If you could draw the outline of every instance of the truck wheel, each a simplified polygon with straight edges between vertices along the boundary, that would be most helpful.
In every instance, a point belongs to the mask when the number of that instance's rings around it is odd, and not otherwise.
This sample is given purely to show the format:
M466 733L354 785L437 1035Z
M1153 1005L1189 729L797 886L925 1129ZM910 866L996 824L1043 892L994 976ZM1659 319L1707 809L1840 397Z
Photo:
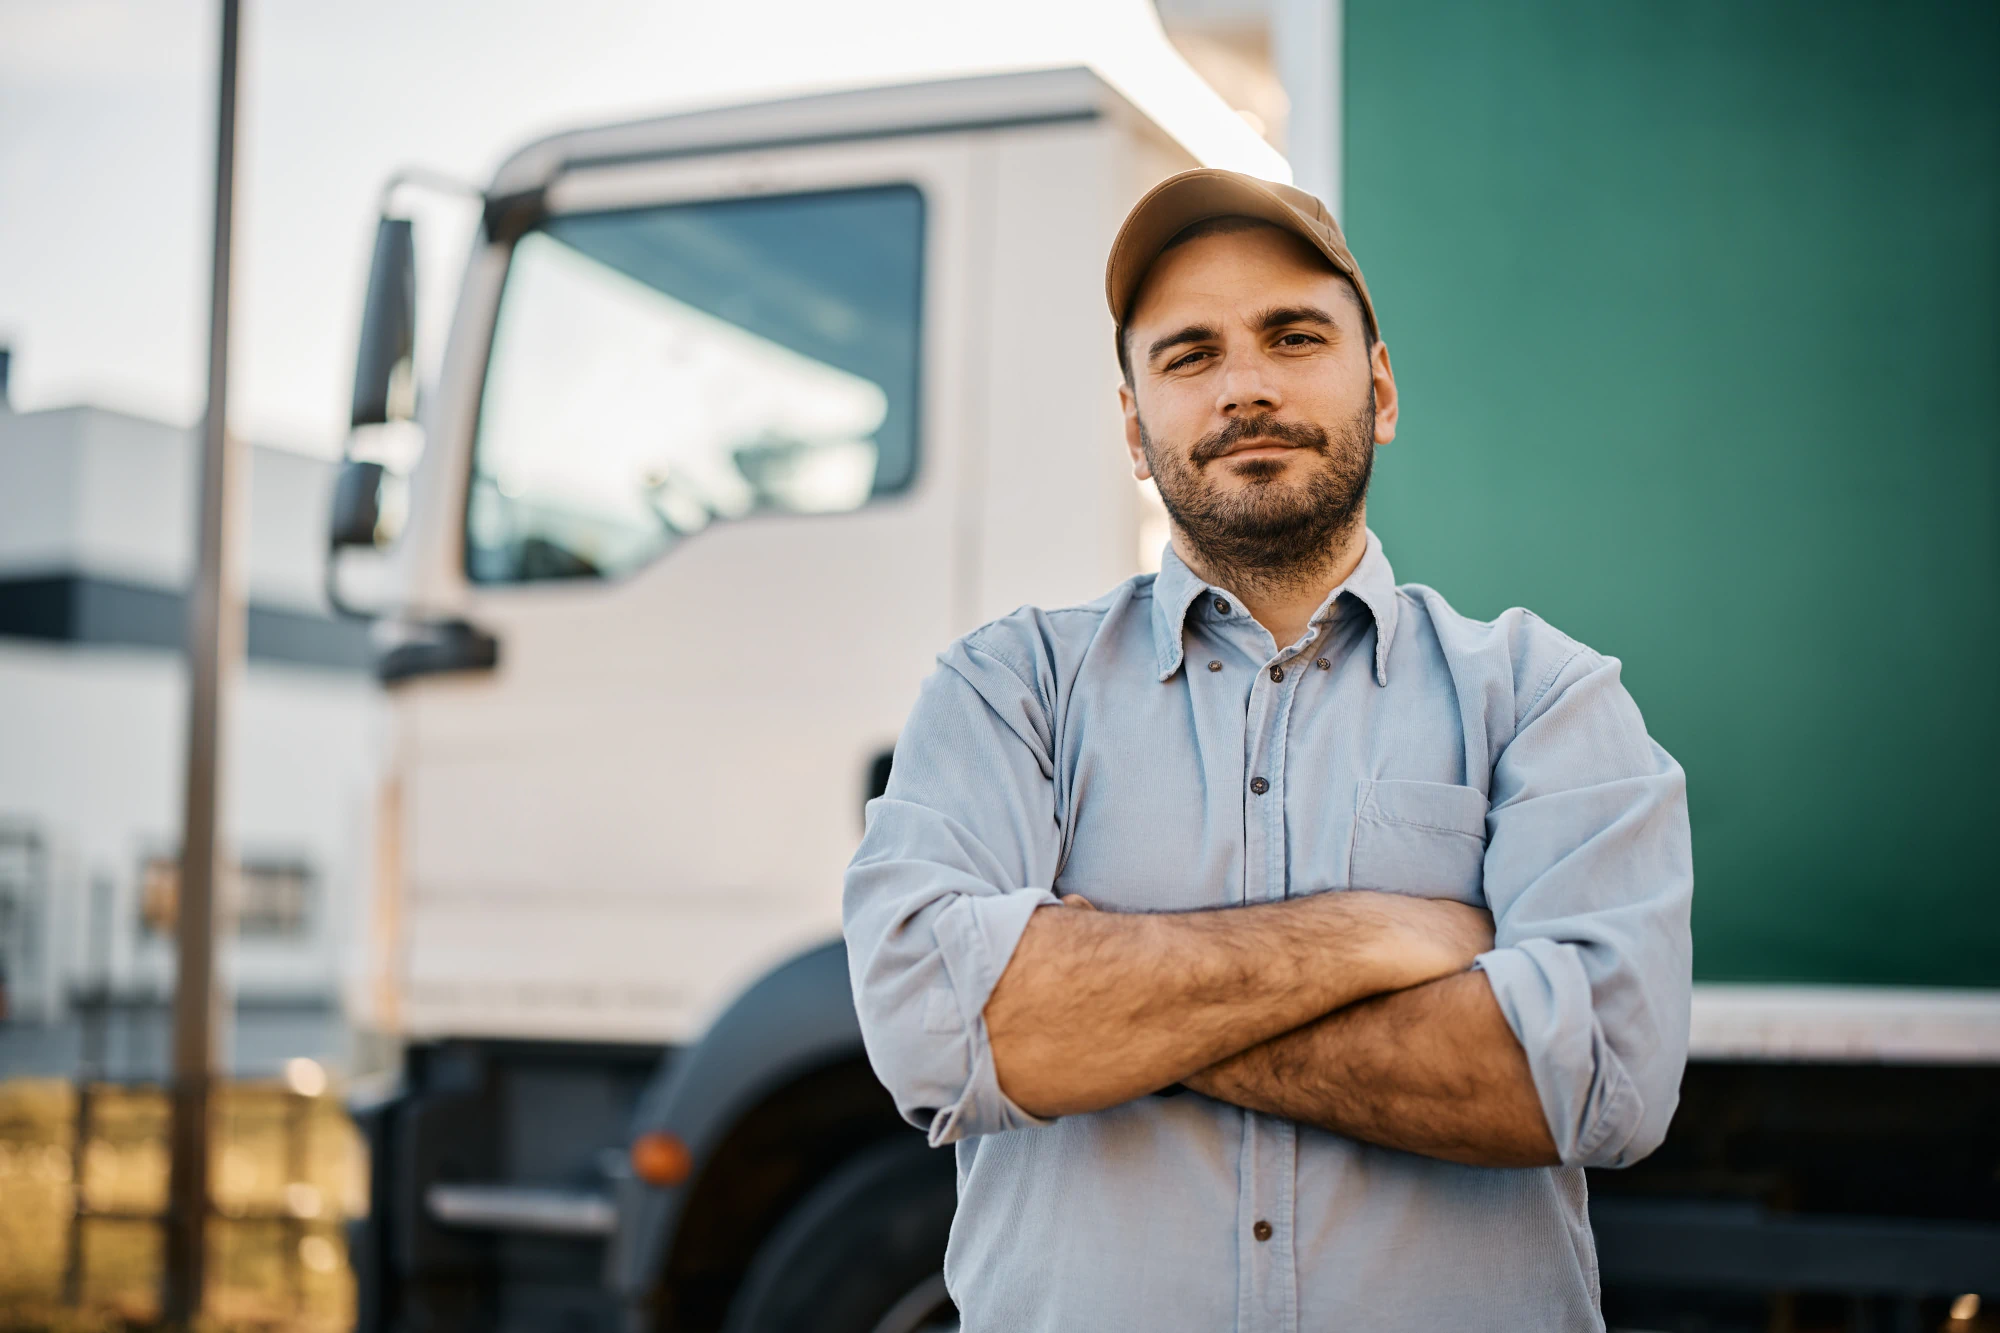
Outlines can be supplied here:
M863 1152L808 1195L761 1246L730 1309L725 1333L956 1333L960 1323L943 1286L942 1261L957 1198L952 1154L900 1138Z

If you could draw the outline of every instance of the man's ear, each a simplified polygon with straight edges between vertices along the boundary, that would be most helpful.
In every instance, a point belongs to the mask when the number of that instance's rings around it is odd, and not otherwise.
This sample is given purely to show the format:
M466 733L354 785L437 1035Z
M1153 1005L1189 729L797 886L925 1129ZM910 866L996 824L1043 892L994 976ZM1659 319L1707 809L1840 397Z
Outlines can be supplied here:
M1150 479L1152 475L1142 444L1140 423L1135 395L1130 384L1121 383L1118 389L1125 439L1132 464L1135 479L1142 481Z
M1375 399L1375 417L1374 440L1379 445L1389 444L1395 440L1399 406L1399 399L1388 350L1385 343L1378 340L1371 349L1370 361L1372 385Z

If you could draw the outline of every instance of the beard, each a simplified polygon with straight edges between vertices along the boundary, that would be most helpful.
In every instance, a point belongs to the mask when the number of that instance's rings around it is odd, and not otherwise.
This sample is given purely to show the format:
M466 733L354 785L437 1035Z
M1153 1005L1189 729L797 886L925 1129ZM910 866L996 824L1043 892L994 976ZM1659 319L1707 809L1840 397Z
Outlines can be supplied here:
M1286 592L1317 582L1361 522L1374 459L1375 409L1372 390L1365 405L1332 433L1315 424L1288 422L1270 415L1239 418L1197 441L1187 453L1157 448L1140 421L1140 443L1166 511L1211 580L1236 591ZM1277 440L1307 456L1249 460L1231 465L1243 484L1227 491L1211 483L1207 469L1238 443L1254 437ZM1302 467L1308 471L1302 479L1286 481L1287 471Z

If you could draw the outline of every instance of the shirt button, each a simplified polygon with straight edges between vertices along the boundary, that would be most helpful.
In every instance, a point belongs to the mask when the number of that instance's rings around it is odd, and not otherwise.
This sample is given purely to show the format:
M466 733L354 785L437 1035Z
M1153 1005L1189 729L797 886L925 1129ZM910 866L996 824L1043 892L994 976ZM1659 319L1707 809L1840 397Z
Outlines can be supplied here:
M1253 1227L1253 1235L1257 1241L1262 1242L1269 1241L1273 1234L1273 1229L1270 1223L1264 1220L1258 1220Z
M1213 603L1215 611L1219 614L1226 616L1230 614L1231 610L1231 604L1225 599L1218 597Z
M1282 667L1273 665L1270 669L1269 673L1271 679L1275 682L1281 682L1284 677L1284 671Z
M1220 672L1223 668L1223 664L1218 660L1212 660L1207 664L1207 669L1211 672Z
M1260 795L1265 794L1269 789L1269 783L1263 776L1257 776L1252 779L1249 785L1253 793Z
M1328 659L1324 657L1319 657L1316 662L1317 669L1326 670L1330 670L1330 663Z

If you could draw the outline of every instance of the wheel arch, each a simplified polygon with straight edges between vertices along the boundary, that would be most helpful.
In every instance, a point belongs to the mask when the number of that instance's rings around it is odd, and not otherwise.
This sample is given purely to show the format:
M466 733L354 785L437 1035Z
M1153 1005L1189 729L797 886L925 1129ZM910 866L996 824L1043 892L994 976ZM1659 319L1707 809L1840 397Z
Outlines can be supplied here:
M853 1153L899 1131L910 1132L867 1063L851 995L844 945L837 939L786 961L747 988L641 1097L631 1132L665 1131L681 1139L693 1160L688 1181L661 1189L630 1179L621 1182L609 1277L629 1309L654 1315L629 1325L653 1324L663 1315L672 1328L714 1328L762 1239L797 1200Z

